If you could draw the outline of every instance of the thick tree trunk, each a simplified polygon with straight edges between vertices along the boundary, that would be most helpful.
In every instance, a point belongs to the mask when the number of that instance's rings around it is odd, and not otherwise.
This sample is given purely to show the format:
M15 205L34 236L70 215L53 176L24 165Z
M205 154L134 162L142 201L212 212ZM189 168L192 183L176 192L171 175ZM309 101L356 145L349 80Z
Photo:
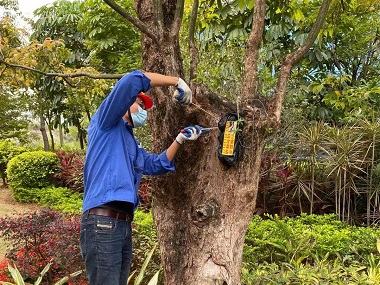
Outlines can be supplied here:
M236 167L228 168L219 161L217 154L219 143L217 138L218 130L214 130L209 136L200 139L196 142L185 142L176 158L176 173L154 178L153 213L157 229L164 275L165 285L193 285L222 284L235 285L240 284L243 246L246 229L251 220L255 205L262 148L264 143L257 134L251 134L246 143L247 151L243 162ZM155 138L154 149L158 154L170 145L182 127L197 124L208 127L217 126L218 121L214 117L194 106L182 106L172 100L171 96L175 88L155 89L149 92L156 104L150 113L150 121L153 134ZM179 51L178 37L170 38L170 30L164 30L158 47L149 37L143 37L143 51L144 69L148 71L183 76L182 60ZM227 108L203 87L193 85L194 102L218 117L233 110ZM148 26L154 27L152 12L153 3L143 0L136 5L139 16ZM173 12L168 7L175 7L176 1L168 1L163 19L170 21ZM167 22L165 27L170 26ZM254 140L255 144L250 143Z
M154 215L157 227L165 275L165 284L197 285L202 284L221 284L235 285L240 284L240 280L244 239L246 229L251 220L255 205L257 189L260 158L250 157L257 165L248 165L249 157L237 167L228 168L221 164L217 157L218 142L214 134L200 145L196 143L186 145L181 152L177 162L175 175L161 179L157 185L154 204ZM251 151L260 152L261 148Z

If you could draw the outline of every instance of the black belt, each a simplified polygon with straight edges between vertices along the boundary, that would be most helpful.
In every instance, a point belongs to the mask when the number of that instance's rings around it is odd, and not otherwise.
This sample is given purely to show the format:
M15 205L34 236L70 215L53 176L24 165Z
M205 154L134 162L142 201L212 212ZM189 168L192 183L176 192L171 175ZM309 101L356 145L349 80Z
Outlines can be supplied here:
M107 208L95 207L97 208L93 208L87 211L88 214L92 214L101 216L105 216L110 217L121 220L125 220L129 222L133 221L132 220L132 218L130 215L126 213L120 212Z

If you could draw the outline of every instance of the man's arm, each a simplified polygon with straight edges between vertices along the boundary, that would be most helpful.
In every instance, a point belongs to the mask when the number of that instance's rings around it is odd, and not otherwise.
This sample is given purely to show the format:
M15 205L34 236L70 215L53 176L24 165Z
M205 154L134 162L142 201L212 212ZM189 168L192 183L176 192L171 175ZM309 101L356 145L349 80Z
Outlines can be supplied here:
M169 147L166 152L166 155L170 163L173 160L180 147L180 145L184 143L186 141L190 140L192 141L197 140L202 133L202 129L204 129L200 126L196 125L194 126L190 126L183 129L177 136L175 140ZM202 134L204 134L208 133L204 131L204 133Z
M151 81L150 83L152 87L163 86L174 86L178 83L179 79L179 77L168 76L156 73L147 72L143 72L145 76L147 76Z
M180 148L180 144L175 140L169 147L166 152L166 156L167 156L169 163L170 161L171 163L174 158L176 154Z
M175 86L177 90L176 91L173 96L176 100L177 100L182 104L187 105L192 103L192 93L189 87L184 80L178 77L168 76L156 73L144 72L143 72L145 76L151 80L150 84L152 87L163 86Z

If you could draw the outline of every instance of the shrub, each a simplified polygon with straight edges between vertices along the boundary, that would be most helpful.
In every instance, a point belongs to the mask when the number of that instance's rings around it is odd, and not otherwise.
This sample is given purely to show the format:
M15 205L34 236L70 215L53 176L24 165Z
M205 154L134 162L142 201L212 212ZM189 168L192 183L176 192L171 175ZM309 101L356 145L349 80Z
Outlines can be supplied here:
M373 277L369 277L369 269L359 264L355 264L346 266L342 263L322 259L320 261L313 265L296 262L279 264L273 263L270 264L266 263L258 264L250 271L243 267L242 278L242 285L263 285L296 284L327 284L331 285L354 284L360 285L369 284L379 284L380 279L379 276Z
M40 190L39 193L39 199L38 203L43 206L48 206L55 210L60 211L64 213L79 214L81 213L82 205L83 194L75 192L75 193L70 189L62 187L57 188L53 187L48 187Z
M57 155L60 161L59 167L59 171L53 175L54 182L56 186L69 188L76 192L83 193L84 189L83 173L84 159L85 156L83 152L71 152L57 151Z
M59 162L57 155L55 153L42 151L33 151L31 152L25 152L11 159L8 164L7 168L7 172L10 183L11 188L17 187L34 188L42 188L48 186L52 184L51 179L51 175L57 171L58 162Z
M133 236L133 255L131 267L131 272L137 272L141 269L143 264L147 257L146 255L150 250L156 246L157 242L157 237L152 215L150 212L146 213L141 210L136 211L133 223L132 238ZM159 251L157 247L151 259L150 258L149 266L146 270L144 280L148 280L152 278L156 272L160 269L160 260Z
M344 258L347 265L357 262L361 262L371 253L376 251L376 243L377 239L380 235L380 229L376 228L362 227L351 226L343 222L336 220L335 215L304 215L294 218L288 218L280 219L276 216L266 220L256 216L253 220L248 229L246 236L244 252L244 260L249 267L266 262L273 263L289 262L295 259L303 259L309 262L314 262L314 256L329 256L329 260L333 260L337 258Z
M38 275L47 264L52 261L51 269L47 274L50 284L68 274L82 269L84 265L80 256L79 241L80 215L69 216L48 209L44 209L40 211L26 213L21 217L8 217L0 219L0 232L2 237L11 243L11 247L7 254L8 261L16 263L14 264L20 271L23 277L28 281L35 280ZM131 267L131 272L136 271L140 271L147 257L146 254L157 244L157 240L153 221L151 213L145 213L137 210L133 224L133 228L134 254ZM158 248L156 249L144 274L144 279L149 280L160 268L160 261ZM71 284L87 284L84 275Z
M26 151L27 151L27 149L23 147L18 146L14 143L12 141L6 140L2 140L4 141L0 141L0 174L4 184L5 186L7 183L7 178L6 171L8 162L14 157Z
M6 258L4 257L0 262L0 282L9 282L11 281L11 277L8 268L8 262Z
M84 265L81 259L79 245L80 221L80 215L68 216L48 209L44 209L40 211L30 212L18 217L6 217L0 219L0 228L1 236L11 244L11 248L6 255L9 261L13 261L15 265L20 271L26 282L27 281L35 280L46 265L52 261L51 269L47 274L47 280L45 284L51 284L59 279L83 268ZM73 284L78 284L85 279L84 275L80 275Z
M138 190L138 194L140 201L139 209L148 213L151 210L152 206L151 198L152 192L151 183L151 178L148 176L143 176Z
M44 207L47 206L55 210L60 211L64 213L79 214L81 212L83 195L82 193L75 193L70 189L62 187L57 188L53 186L42 188L28 188L15 186L12 190L13 191L13 195L16 201L24 203L36 203Z

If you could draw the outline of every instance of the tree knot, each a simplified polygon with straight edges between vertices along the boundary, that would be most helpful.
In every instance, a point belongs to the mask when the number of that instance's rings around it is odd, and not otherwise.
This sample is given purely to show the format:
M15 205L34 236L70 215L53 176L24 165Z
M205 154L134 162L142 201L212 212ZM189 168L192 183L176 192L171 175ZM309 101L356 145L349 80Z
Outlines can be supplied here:
M218 203L214 200L211 200L196 206L193 206L191 210L191 217L193 221L194 224L201 227L210 221L210 219L211 219L219 214L219 207Z

